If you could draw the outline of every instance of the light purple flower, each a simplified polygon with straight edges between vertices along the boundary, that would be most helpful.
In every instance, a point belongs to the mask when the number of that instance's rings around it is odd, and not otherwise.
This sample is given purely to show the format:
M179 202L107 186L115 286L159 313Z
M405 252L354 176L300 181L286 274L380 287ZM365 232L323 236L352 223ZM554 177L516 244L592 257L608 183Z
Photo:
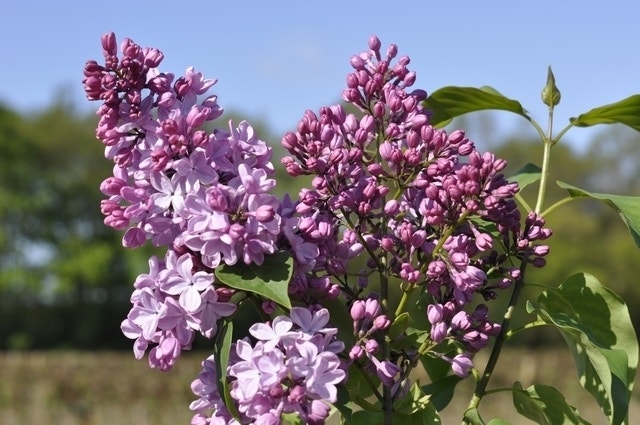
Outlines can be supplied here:
M179 295L179 301L181 306L188 312L194 312L198 310L202 302L200 293L212 286L214 278L213 274L203 271L199 271L193 274L193 261L190 254L184 254L175 262L175 269L167 271L162 277L161 289L171 295Z

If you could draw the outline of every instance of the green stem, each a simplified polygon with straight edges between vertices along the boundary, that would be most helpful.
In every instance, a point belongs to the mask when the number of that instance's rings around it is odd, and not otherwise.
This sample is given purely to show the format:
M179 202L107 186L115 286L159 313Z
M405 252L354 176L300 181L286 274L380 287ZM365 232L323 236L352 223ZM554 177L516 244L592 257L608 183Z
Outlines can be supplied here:
M516 195L516 198L526 210L528 212L533 211L533 210L529 204L526 201L519 191Z
M549 107L548 129L547 133L543 138L543 158L540 184L535 210L536 214L541 212L545 196L547 183L549 172L550 155L551 149L554 143L552 138L553 116L553 106Z
M521 291L524 286L524 279L527 263L523 261L520 267L520 278L515 282L508 306L501 324L501 330L497 337L484 371L481 377L477 383L475 389L473 396L469 404L468 409L477 408L482 398L487 393L486 389L496 366L504 343L507 337L514 310L519 298Z
M401 298L395 311L394 318L399 316L403 312L406 305L408 301L410 295L415 287L412 284L408 289L404 290Z
M536 321L528 323L522 327L513 329L508 331L505 338L509 339L519 332L536 327L549 325L545 322L540 320L536 320Z
M552 141L553 146L554 145L559 142L559 141L567 131L573 127L573 125L574 124L570 123L561 130L555 137Z
M551 212L560 206L570 202L576 199L577 198L566 197L555 203L549 207L541 214L543 217L547 217Z

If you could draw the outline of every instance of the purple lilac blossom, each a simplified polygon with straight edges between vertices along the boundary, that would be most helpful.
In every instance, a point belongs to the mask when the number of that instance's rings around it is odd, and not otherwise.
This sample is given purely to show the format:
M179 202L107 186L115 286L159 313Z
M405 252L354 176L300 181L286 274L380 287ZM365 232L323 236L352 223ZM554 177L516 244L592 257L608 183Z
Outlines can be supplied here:
M411 385L402 368L414 362L415 350L380 350L393 319L375 291L376 274L394 279L404 291L421 290L432 344L455 342L459 353L445 358L458 376L467 376L473 367L472 356L501 330L489 317L488 302L521 278L515 260L542 267L549 249L541 243L551 235L542 217L530 212L523 224L514 198L519 186L504 179L505 160L478 151L462 130L447 132L430 125L430 113L422 104L428 93L413 87L417 74L409 69L410 57L400 55L393 44L383 54L379 38L371 36L368 50L350 59L354 71L348 75L342 97L354 114L340 104L305 112L295 131L285 133L281 143L290 154L281 160L290 176L311 175L310 186L302 189L296 202L270 194L275 186L271 150L246 121L209 132L202 126L223 114L214 95L202 98L216 82L189 67L181 77L159 71L164 54L125 39L118 48L113 32L102 37L104 64L88 61L83 82L88 99L103 101L96 136L105 144L105 157L114 161L113 175L99 186L105 197L100 206L106 225L124 231L123 245L131 249L147 243L168 249L164 257L149 260L149 273L140 275L134 283L131 311L121 325L124 335L134 340L135 358L142 358L148 349L150 367L168 371L198 333L212 339L216 334L218 319L231 316L238 307L230 300L235 291L216 281L216 267L239 263L261 265L268 254L287 249L295 261L288 294L297 306L290 313L251 327L249 337L235 342L228 370L231 394L241 415L240 422L232 417L217 391L214 357L208 358L192 388L200 398L192 404L193 424L244 423L279 423L283 413L296 413L307 423L324 423L336 398L336 386L346 379L344 360L376 373L380 382L399 396ZM346 350L321 303L344 295L353 320L354 344ZM262 302L264 312L271 315L276 306L268 300Z
M330 409L329 404L337 401L337 386L346 378L339 355L345 346L335 339L337 328L327 327L329 316L328 310L320 309L314 312L303 307L294 307L289 316L278 316L269 323L256 323L249 330L256 341L253 345L248 337L233 344L230 361L227 371L230 381L231 395L241 416L241 423L281 423L282 414L297 413L304 423L324 424ZM213 416L224 415L227 409L217 410L220 397L215 388L215 374L207 360L203 365L203 371L192 385L195 394L201 397L190 405L196 413L195 419L200 420L207 417L207 412L211 411Z
M430 112L421 105L427 94L424 90L412 88L417 75L408 68L410 57L399 56L396 45L390 45L385 53L380 50L380 40L373 35L369 41L369 50L351 58L352 73L348 74L342 97L357 113L348 113L342 105L323 107L317 112L306 110L295 131L284 134L282 145L290 154L281 160L290 176L312 175L311 186L302 189L296 211L299 218L298 237L316 244L320 253L314 268L298 279L301 284L326 274L336 281L352 306L356 344L348 351L351 360L367 363L378 372L384 384L393 384L391 359L377 359L363 327L360 303L369 296L364 295L369 276L377 273L398 278L404 289L420 288L431 301L425 312L431 325L430 336L433 342L455 341L463 353L474 353L487 345L490 337L497 335L501 327L489 319L487 304L482 304L473 311L469 311L479 295L485 302L495 298L496 291L510 286L519 278L519 270L510 265L515 258L542 267L548 247L534 243L551 235L540 216L530 215L521 231L520 214L514 199L519 185L507 181L502 172L507 162L489 153L480 153L461 129L448 133L429 124ZM367 268L351 275L358 275L357 282L350 283L348 277L349 261L365 254ZM452 363L455 373L467 375L471 356L465 355Z
M270 148L258 137L246 121L209 132L202 130L204 124L221 116L222 112L215 95L202 98L215 82L189 67L181 78L159 70L164 55L156 49L140 47L128 38L121 43L119 57L115 34L109 33L102 37L104 65L92 60L86 63L83 81L88 99L102 101L96 135L104 144L106 157L114 161L113 176L106 179L99 187L107 198L100 203L106 225L124 231L123 246L133 249L149 241L155 246L165 246L167 250L164 260L152 259L149 274L136 280L131 311L121 326L125 335L135 340L134 351L138 359L151 346L150 366L166 370L174 364L182 349L189 349L196 331L207 337L215 336L218 318L230 316L235 311L236 305L218 299L218 293L224 288L216 282L214 269L221 264L262 264L265 256L277 251L282 226L292 222L282 220L280 202L271 192L275 184Z

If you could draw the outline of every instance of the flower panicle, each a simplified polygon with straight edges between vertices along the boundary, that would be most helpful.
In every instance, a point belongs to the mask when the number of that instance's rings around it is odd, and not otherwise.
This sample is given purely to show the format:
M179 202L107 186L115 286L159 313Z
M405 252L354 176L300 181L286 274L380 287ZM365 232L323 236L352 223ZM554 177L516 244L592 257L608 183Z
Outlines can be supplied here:
M242 264L260 268L267 256L281 250L290 252L295 266L287 289L294 308L284 315L272 300L261 298L262 312L270 319L250 326L249 336L234 342L226 375L235 409L229 410L218 391L215 357L208 358L191 388L199 398L190 405L195 414L192 423L279 423L283 414L297 413L304 422L323 424L351 365L371 374L374 393L380 385L396 400L407 395L410 385L409 374L420 356L438 357L449 363L453 373L466 378L473 368L473 355L486 347L501 329L490 317L491 300L522 277L514 259L542 268L549 248L541 243L551 235L542 217L532 212L523 221L514 198L520 188L503 176L506 161L489 152L480 152L462 129L448 132L430 125L431 112L423 107L427 92L414 87L416 80L409 56L401 56L393 43L384 50L376 35L368 40L368 50L352 57L342 98L347 103L305 112L294 130L285 133L281 142L287 154L280 162L291 177L310 176L310 182L294 199L272 195L276 184L270 149L246 121L211 131L204 128L223 114L215 95L206 95L216 82L189 67L181 77L159 70L164 56L157 48L143 48L126 38L118 47L114 33L102 37L104 63L86 62L83 82L88 99L102 102L96 134L105 147L105 157L114 162L114 173L99 186L105 197L100 206L107 226L124 231L123 245L132 249L147 243L168 248L164 257L149 259L149 273L137 277L131 298L132 308L120 328L134 343L134 355L140 359L148 352L150 366L168 371L199 334L214 339L220 320L229 320L238 309L239 291L217 281L217 268ZM420 347L395 346L408 336L392 327L396 318L387 304L382 286L397 283L404 294L420 291L420 307L428 325ZM349 345L339 340L323 303L340 297L353 320ZM439 349L444 343L457 349L443 354Z

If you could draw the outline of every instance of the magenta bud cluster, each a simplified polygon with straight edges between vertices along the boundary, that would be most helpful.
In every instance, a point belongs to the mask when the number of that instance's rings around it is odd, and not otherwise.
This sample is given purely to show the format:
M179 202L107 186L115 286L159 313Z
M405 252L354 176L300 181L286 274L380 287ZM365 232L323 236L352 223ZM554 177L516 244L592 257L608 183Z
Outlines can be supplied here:
M342 286L355 299L351 308L355 336L361 338L365 301L360 298L372 276L378 273L398 279L405 290L420 289L431 301L426 310L431 327L430 336L434 343L456 341L463 353L473 353L485 347L501 328L489 319L487 306L481 303L470 312L470 305L478 305L477 296L486 301L496 298L496 292L512 285L521 276L512 259L522 259L536 266L543 266L548 247L533 242L546 239L551 233L540 216L530 215L522 231L520 212L514 199L519 186L507 180L502 172L507 162L489 152L481 153L460 129L448 133L430 125L430 111L423 107L426 91L413 88L417 75L408 68L411 60L405 56L398 57L398 48L392 44L383 54L380 41L374 36L369 41L370 50L350 58L353 73L348 74L342 97L357 113L348 113L342 105L323 107L317 112L306 111L295 130L284 134L282 144L289 154L281 161L291 176L310 175L311 186L301 191L297 211L305 223L310 219L334 229L346 227L344 232L334 232L328 244L344 243L352 247L348 252L367 256L366 269L360 270L357 283ZM351 360L366 359L365 354L375 350L375 343L367 344L366 338L354 344L350 352ZM322 272L345 277L348 267L339 260L329 258L332 266L322 266ZM468 375L467 360L452 363L457 374ZM471 358L466 354L459 359Z

